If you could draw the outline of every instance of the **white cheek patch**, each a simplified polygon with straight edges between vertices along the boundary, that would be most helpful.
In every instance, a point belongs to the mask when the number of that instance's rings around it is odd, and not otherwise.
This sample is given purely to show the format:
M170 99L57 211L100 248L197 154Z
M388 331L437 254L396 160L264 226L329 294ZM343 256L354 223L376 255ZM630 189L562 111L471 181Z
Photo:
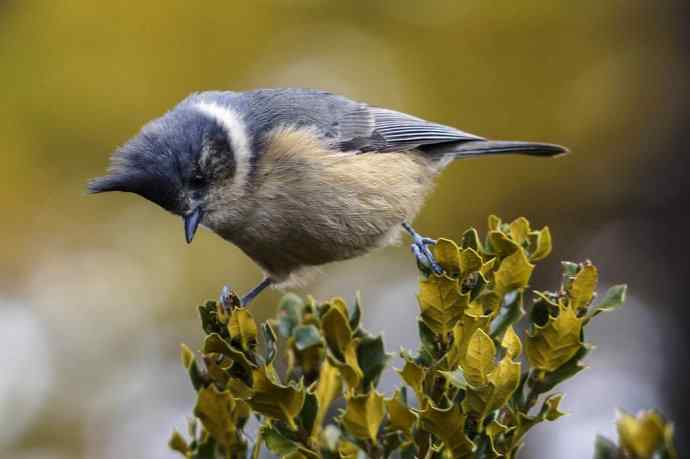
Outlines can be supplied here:
M227 133L230 145L233 151L236 168L232 186L234 193L241 193L245 188L250 170L251 150L251 145L245 124L240 115L232 109L213 103L201 102L195 105L198 110L207 116L219 122L223 127Z

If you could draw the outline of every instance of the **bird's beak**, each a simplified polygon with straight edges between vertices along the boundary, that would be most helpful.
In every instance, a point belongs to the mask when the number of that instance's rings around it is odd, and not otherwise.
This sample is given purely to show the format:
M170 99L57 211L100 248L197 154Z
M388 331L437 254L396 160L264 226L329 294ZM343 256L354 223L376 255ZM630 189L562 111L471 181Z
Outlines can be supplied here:
M191 243L203 216L203 212L199 206L183 217L184 222L185 236L187 243Z

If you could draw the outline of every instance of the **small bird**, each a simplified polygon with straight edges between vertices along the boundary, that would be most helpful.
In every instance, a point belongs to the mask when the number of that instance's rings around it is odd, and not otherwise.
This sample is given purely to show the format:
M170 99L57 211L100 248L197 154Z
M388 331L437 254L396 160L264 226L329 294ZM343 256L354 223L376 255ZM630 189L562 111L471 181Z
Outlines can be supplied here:
M397 242L405 229L412 236L412 250L420 264L437 273L442 271L428 247L436 242L415 232L410 225L432 187L436 176L453 160L478 156L513 153L537 156L553 156L568 152L560 145L511 141L494 141L393 110L371 106L328 92L318 90L289 88L285 89L261 89L245 92L211 91L192 94L164 115L146 124L141 131L113 154L107 176L90 180L88 188L91 193L115 191L136 193L183 219L186 241L190 243L201 225L237 246L261 267L266 277L241 300L245 306L269 285L284 287L296 285L313 267L358 256Z

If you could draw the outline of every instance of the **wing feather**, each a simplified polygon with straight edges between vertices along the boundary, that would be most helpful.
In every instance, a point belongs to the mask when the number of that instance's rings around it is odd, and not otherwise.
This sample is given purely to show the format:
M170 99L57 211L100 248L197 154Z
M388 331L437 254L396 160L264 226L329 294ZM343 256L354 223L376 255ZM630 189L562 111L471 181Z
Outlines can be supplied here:
M340 139L339 146L344 151L350 151L355 150L363 152L372 151L397 151L414 149L429 145L452 142L476 140L483 140L482 138L442 124L434 123L406 114L392 110L374 107L370 107L365 104L359 104L355 109L344 114L340 122Z

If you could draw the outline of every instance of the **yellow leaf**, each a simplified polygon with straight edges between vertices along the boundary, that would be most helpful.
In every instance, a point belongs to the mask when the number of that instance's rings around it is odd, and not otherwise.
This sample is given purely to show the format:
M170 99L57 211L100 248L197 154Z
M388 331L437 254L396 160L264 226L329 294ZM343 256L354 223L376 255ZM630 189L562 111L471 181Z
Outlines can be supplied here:
M423 391L422 387L426 374L426 369L414 362L411 358L403 356L405 363L402 370L397 370L404 382L413 389L419 398Z
M494 231L499 229L499 227L501 224L501 219L493 214L488 217L488 227L490 231Z
M559 410L559 405L565 394L558 393L551 396L545 400L542 408L544 420L553 421L567 414Z
M460 255L460 250L456 243L449 239L441 238L437 242L432 248L432 253L440 266L448 273L455 274L461 272Z
M490 291L483 293L475 299L468 310L469 312L475 304L480 308L473 313L476 315L493 315L497 313L500 308L501 304L501 297L493 292Z
M523 245L529 238L529 234L531 231L529 222L525 217L520 217L510 223L510 234L512 239L519 245Z
M421 311L421 317L429 328L437 335L444 339L458 321L469 304L469 294L461 294L458 281L445 275L440 276L432 275L420 282L420 291L418 295L418 300Z
M506 355L492 371L487 376L487 384L480 386L476 386L468 387L465 399L463 400L462 405L465 411L477 413L478 422L481 423L490 412L499 408L505 405L519 385L521 364L513 361Z
M206 430L212 435L215 440L226 448L230 448L238 439L236 434L237 430L236 424L237 418L235 412L238 408L238 405L244 402L234 400L227 391L221 392L212 385L199 390L196 405L194 409L194 414L201 422Z
M332 307L333 307L339 310L345 318L349 318L349 313L347 303L340 297L335 297L330 300L328 304Z
M582 318L578 318L573 308L559 306L560 310L559 314L556 318L549 316L548 322L543 326L534 325L533 332L526 337L525 350L530 365L535 368L547 371L554 371L576 354L582 345L580 338L580 333L582 325Z
M347 399L346 409L343 418L343 422L348 432L360 439L368 439L376 444L378 431L385 414L384 400L382 394L372 389L368 394L350 395Z
M496 291L500 296L514 289L524 288L528 285L534 266L527 258L524 251L521 249L516 251L511 255L502 260L498 269L494 274L494 278L496 286Z
M460 253L459 262L460 271L463 277L470 273L478 271L482 268L483 262L482 258L477 251L471 248L466 248Z
M568 295L571 300L571 307L575 309L586 307L591 302L598 283L598 271L596 267L590 263L585 263L578 272L570 285Z
M491 411L505 405L519 385L521 366L520 362L513 362L507 354L499 363L487 376L487 380L493 385L494 389L490 406L489 411Z
M488 280L490 274L493 269L495 264L496 264L496 258L494 257L487 261L488 262L483 263L479 271L482 276L486 279Z
M181 353L180 355L182 363L185 369L189 369L191 365L194 360L194 353L186 344L182 343L180 345L181 349Z
M232 343L239 342L243 350L251 350L256 349L258 328L250 312L245 308L237 308L232 310L228 323L228 329Z
M504 452L499 450L497 443L497 437L502 434L509 432L512 429L502 424L494 418L485 428L485 432L489 438L493 454L500 457Z
M502 347L506 349L508 355L513 359L519 357L522 351L522 344L519 337L515 332L511 324L506 330L506 331L501 342Z
M285 386L272 381L267 374L265 368L259 368L252 371L253 381L253 393L247 402L253 410L269 417L285 422L293 430L297 429L295 419L300 412L304 403L305 397L305 390L302 386L295 387L291 385Z
M341 441L338 446L338 453L341 459L358 459L360 451L358 447L353 443L346 441Z
M496 349L493 340L479 327L471 337L468 344L466 355L460 357L460 362L467 380L470 385L477 387L484 386L487 382L487 375L493 368L495 364Z
M189 447L187 443L181 435L176 431L174 431L169 441L168 445L171 449L180 453L186 456L189 451Z
M442 409L437 407L430 401L425 409L419 412L419 419L421 429L432 433L438 437L450 451L453 458L469 458L476 447L466 435L464 430L465 426L466 417L462 412L459 405L455 405L446 409Z
M323 316L321 322L322 333L330 350L337 358L345 360L344 354L352 338L352 333L347 316L343 313L339 307L331 307Z
M411 411L403 400L400 389L397 389L393 397L385 400L386 408L390 422L394 429L402 431L406 435L411 435L413 426L417 419L417 417L412 410Z
M317 436L329 407L331 403L341 390L341 384L337 369L330 364L328 360L324 360L322 364L314 393L318 401L318 409L314 424L312 435Z
M449 368L454 369L465 357L470 340L473 336L476 330L481 329L488 333L491 315L480 315L472 314L467 310L462 319L453 329L453 342L451 347L446 355L446 358Z
M502 258L506 257L516 252L521 250L517 243L500 231L492 231L488 233L488 246L495 254Z
M637 459L650 459L654 453L663 443L666 429L664 421L659 414L653 411L642 411L635 417L622 411L618 413L617 427L621 445L627 450L633 453Z
M552 241L550 231L548 226L546 226L541 230L536 233L536 238L535 247L530 256L531 261L537 261L542 259L546 257L551 253L552 249Z

